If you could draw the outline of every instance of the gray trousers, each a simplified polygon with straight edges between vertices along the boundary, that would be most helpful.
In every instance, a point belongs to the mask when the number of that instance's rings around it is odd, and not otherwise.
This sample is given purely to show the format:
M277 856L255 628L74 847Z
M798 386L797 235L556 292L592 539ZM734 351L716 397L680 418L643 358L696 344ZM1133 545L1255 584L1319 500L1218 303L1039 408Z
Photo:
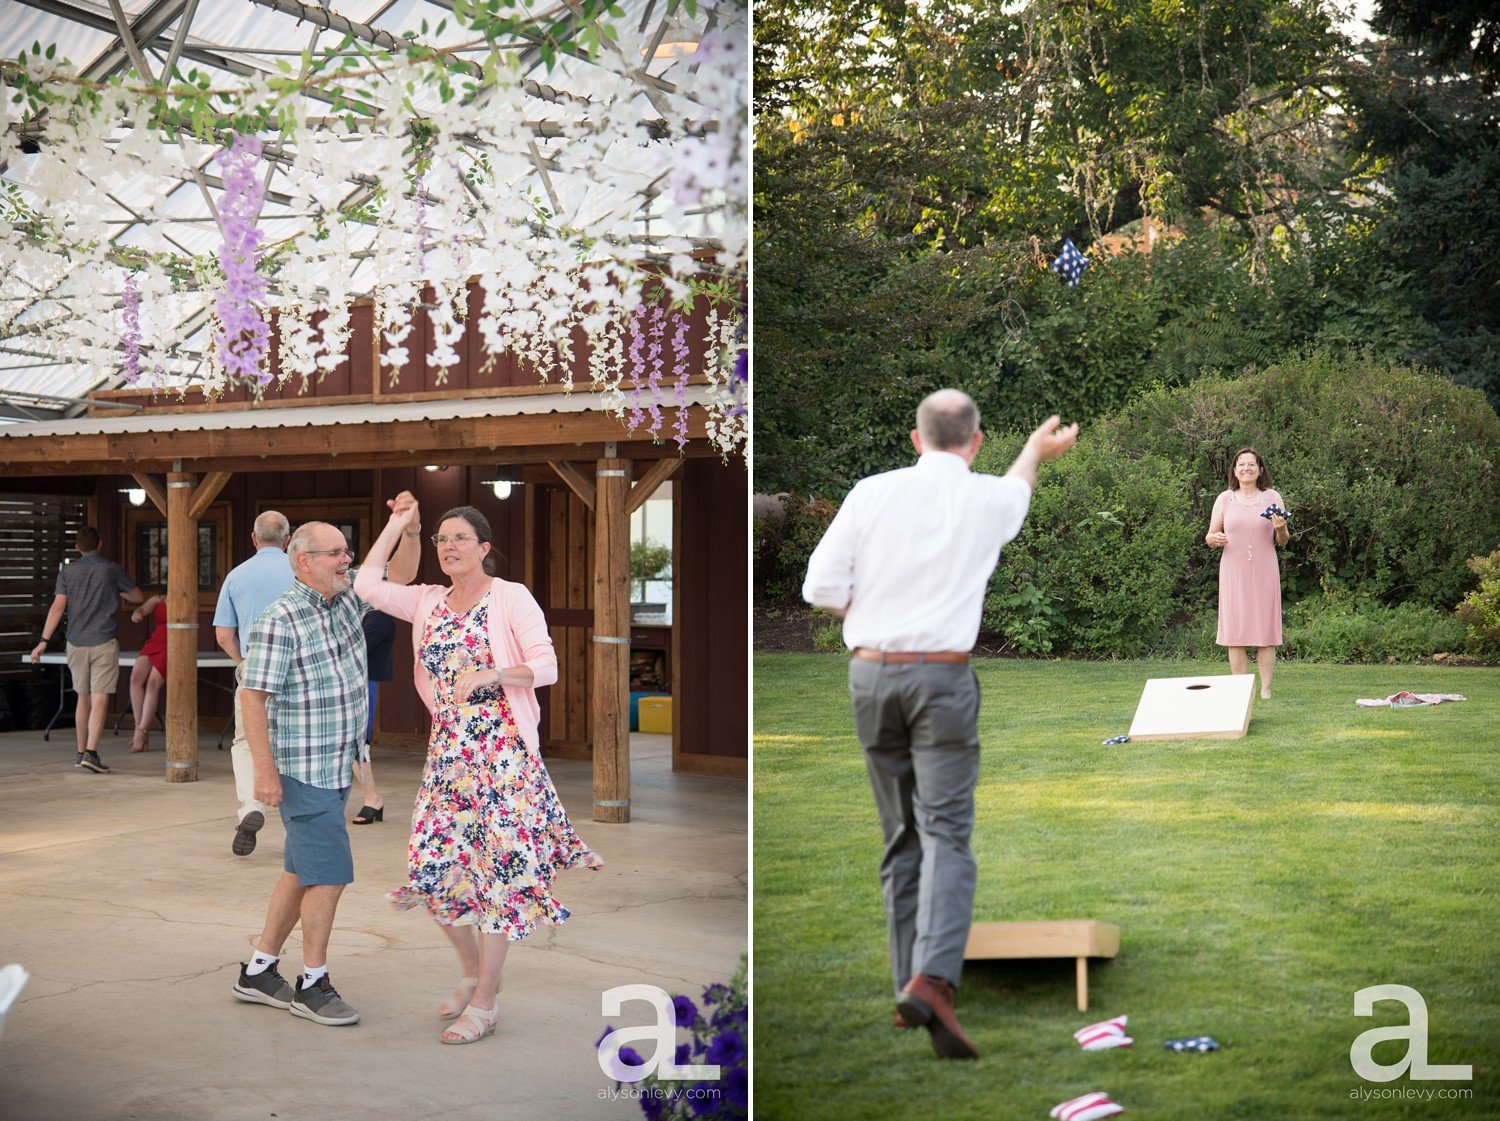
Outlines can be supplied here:
M959 984L973 905L977 869L970 848L980 755L977 728L980 693L977 677L968 664L887 664L856 658L850 662L849 684L858 739L862 747L883 833L884 851L880 874L889 928L889 950L896 993L916 974L931 974Z

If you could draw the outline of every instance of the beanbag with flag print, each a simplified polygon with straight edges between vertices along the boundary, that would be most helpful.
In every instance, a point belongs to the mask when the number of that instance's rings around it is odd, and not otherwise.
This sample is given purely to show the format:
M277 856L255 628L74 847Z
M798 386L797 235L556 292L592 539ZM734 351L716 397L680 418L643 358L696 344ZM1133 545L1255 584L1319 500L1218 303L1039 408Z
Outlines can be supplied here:
M1093 1052L1132 1046L1133 1040L1125 1032L1128 1016L1122 1015L1113 1019L1090 1025L1075 1032L1074 1036L1084 1050Z
M1095 1121L1123 1113L1123 1107L1111 1101L1106 1093L1096 1092L1063 1103L1053 1108L1049 1115L1058 1121Z

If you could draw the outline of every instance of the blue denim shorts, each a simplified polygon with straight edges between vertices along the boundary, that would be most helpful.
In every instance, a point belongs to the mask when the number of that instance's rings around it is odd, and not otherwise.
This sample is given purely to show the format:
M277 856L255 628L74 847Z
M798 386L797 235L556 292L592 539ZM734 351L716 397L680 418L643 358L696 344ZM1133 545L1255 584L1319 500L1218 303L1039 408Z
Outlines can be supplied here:
M282 799L279 809L285 828L284 869L297 876L303 887L351 883L353 879L352 853L344 815L350 789L334 790L317 787L281 775Z

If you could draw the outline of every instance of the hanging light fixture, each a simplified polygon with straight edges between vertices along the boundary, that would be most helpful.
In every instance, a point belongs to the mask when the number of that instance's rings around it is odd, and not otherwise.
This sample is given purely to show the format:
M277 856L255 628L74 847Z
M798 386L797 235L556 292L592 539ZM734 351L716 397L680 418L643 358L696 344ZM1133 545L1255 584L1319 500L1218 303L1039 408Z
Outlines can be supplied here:
M493 479L485 480L485 485L491 486L496 499L502 501L509 498L514 488L524 485L519 469L512 467L500 467L495 471Z
M135 487L129 488L120 488L120 492L126 495L127 499L131 505L138 508L143 506L148 498L143 488Z

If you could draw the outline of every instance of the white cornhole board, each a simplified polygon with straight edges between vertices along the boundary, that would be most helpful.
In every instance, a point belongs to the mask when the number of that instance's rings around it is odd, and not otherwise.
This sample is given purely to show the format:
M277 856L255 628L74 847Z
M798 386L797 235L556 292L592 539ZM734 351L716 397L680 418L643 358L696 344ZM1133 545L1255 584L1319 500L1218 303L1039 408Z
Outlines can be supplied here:
M1204 738L1241 738L1248 728L1256 678L1253 674L1148 679L1128 735L1133 740Z

